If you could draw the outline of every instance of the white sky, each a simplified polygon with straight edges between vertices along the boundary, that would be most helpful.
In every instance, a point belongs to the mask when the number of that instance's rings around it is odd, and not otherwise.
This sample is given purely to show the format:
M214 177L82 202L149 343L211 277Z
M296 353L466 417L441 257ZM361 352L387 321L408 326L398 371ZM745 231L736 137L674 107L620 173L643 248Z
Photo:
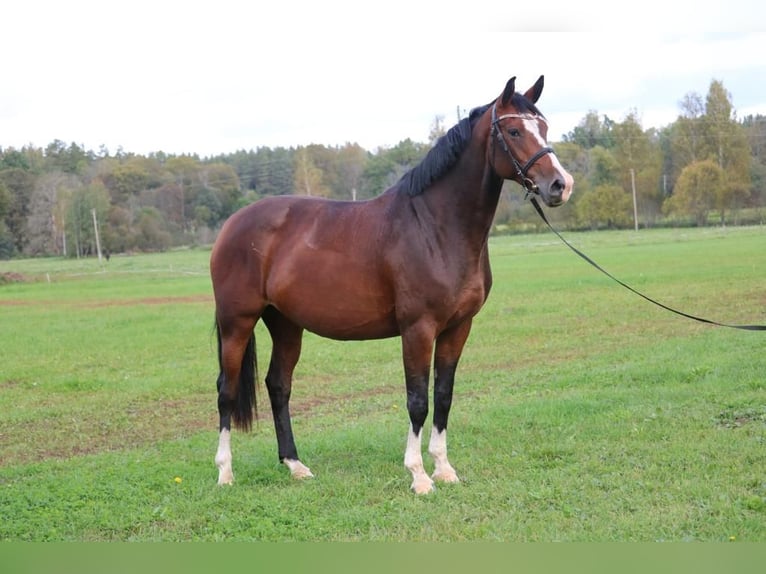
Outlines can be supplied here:
M447 128L457 120L456 109L467 110L497 98L510 76L517 75L517 88L522 92L544 73L547 81L539 106L549 119L551 141L561 140L591 109L619 121L635 108L645 128L666 126L677 118L681 98L693 91L705 96L712 79L722 80L739 116L766 112L766 31L766 5L760 0L638 0L634 2L583 0L472 0L465 2L388 0L374 3L334 0L208 0L111 2L107 0L26 0L6 3L0 15L0 147L41 146L58 139L98 151L100 145L142 154L157 151L211 155L261 147L356 143L371 151L406 139L425 142L434 116L444 115Z

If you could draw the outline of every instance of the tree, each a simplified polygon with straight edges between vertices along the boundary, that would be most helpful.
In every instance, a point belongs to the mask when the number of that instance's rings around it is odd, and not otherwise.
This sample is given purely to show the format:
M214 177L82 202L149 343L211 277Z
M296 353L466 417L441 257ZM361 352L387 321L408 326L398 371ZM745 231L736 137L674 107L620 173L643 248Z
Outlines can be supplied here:
M390 156L396 164L401 167L403 173L416 165L423 159L430 148L427 144L417 143L408 138L401 141L395 146L383 152Z
M735 118L731 101L731 96L720 81L712 80L706 100L704 122L706 156L716 162L726 176L717 195L716 208L720 211L721 223L725 223L726 210L740 208L749 194L751 181L751 157L746 132Z
M218 163L203 164L198 172L198 176L203 188L215 196L218 207L214 224L221 222L234 212L238 206L238 201L241 195L239 178L233 168L225 163L217 162Z
M614 122L604 115L602 121L595 110L590 110L579 124L570 132L563 137L565 142L573 143L578 145L585 149L590 149L596 146L600 146L604 148L611 148L614 141L612 135L612 129Z
M294 157L295 166L294 171L294 193L301 195L325 197L330 197L330 190L325 184L323 180L323 173L316 165L311 153L307 147L299 147L296 151Z
M766 163L766 116L759 114L754 116L750 115L742 119L742 126L745 130L746 135L750 146L750 152L752 157L762 163Z
M645 132L642 127L636 111L632 111L622 122L613 125L612 131L614 142L613 152L618 165L619 183L626 192L632 194L633 185L635 185L638 206L645 222L652 223L660 212L663 199L662 190L660 186L662 160L657 138L652 136L655 132Z
M72 174L80 174L94 158L94 154L85 150L73 142L68 146L62 140L55 140L45 148L45 157L46 161L53 169Z
M336 172L337 174L337 185L333 191L336 197L347 199L356 199L361 186L361 181L368 158L368 153L357 143L352 144L349 143L337 150Z
M183 189L181 185L175 181L166 184L150 193L146 199L142 199L142 205L148 205L157 208L166 222L178 231L182 231L185 223L184 219L185 209L184 204Z
M109 191L113 202L117 204L125 204L132 198L136 197L142 190L159 187L162 183L158 164L153 160L141 157L132 157L127 160L114 166L111 172L106 174L101 178Z
M111 252L116 253L124 252L135 248L136 244L135 239L135 235L132 224L132 216L130 210L125 207L112 205L107 216L106 225L103 226L102 240L105 249Z
M693 216L698 226L705 225L709 213L716 205L724 187L724 173L714 160L705 160L690 164L682 172L675 187L673 196L667 200L664 207L667 214L688 215Z
M43 174L37 180L30 200L29 215L27 222L25 253L32 255L48 255L62 252L63 245L62 235L64 231L64 220L60 197L60 190L66 187L72 187L76 185L77 180L75 176L58 171Z
M259 196L288 194L293 192L293 174L294 170L293 159L293 151L283 147L273 149L262 147L253 154L249 177L243 177L243 173L238 176L244 181L249 181L247 187L256 191Z
M62 197L65 202L67 244L73 246L73 251L68 251L78 257L89 255L96 252L95 231L93 225L92 210L95 209L97 221L104 223L109 212L109 193L104 185L100 182L94 182L88 185L84 185L77 183L70 187L61 189Z
M617 159L611 151L599 145L590 148L589 157L589 164L587 173L591 184L595 186L601 185L616 184L620 181L620 166Z
M687 166L703 160L712 160L726 175L721 188L716 194L715 208L719 210L722 223L725 223L726 213L730 210L736 210L747 202L752 186L751 153L745 128L736 121L730 94L719 80L712 80L705 100L696 93L687 94L681 104L683 114L674 124L671 131L672 177L675 181Z
M572 142L560 142L553 145L555 153L570 174L579 176L574 180L582 179L588 171L590 158L588 152L581 146Z
M590 151L572 142L560 142L552 144L555 152L561 163L573 177L575 182L575 192L570 200L571 209L551 211L551 215L559 221L576 221L576 205L586 192L592 188L591 179L591 170L593 169L592 158ZM518 206L519 211L512 216L517 219L523 217L522 213L529 213L523 207L523 195L518 194L522 204ZM601 148L605 153L609 153L605 148ZM515 198L516 194L510 197Z
M587 225L593 229L597 229L602 224L610 228L629 227L631 220L632 202L630 196L618 185L608 184L597 186L584 194L576 205L577 217L578 221Z
M194 200L193 185L197 180L197 173L200 167L198 160L192 156L185 155L173 157L167 160L164 167L172 174L178 187L180 197L181 219L183 229L187 228L189 221L194 214L192 206Z
M22 168L15 167L0 171L0 180L9 194L10 199L6 210L5 221L6 227L13 242L15 251L22 252L27 241L26 230L26 225L29 214L29 205L34 188L35 178L32 173Z
M364 197L373 197L380 194L393 185L410 169L419 163L426 154L429 148L427 144L417 143L408 138L399 142L396 146L387 149L381 148L372 156L368 158L362 178L362 193Z
M746 134L750 148L751 162L751 186L750 205L755 206L762 206L766 205L766 116L760 115L753 116L751 115L743 119L742 125Z
M688 165L704 158L704 125L703 121L704 107L701 96L693 91L686 94L679 104L681 112L675 123L671 126L669 135L671 156L670 169L671 182L675 182L684 168Z
M12 148L7 149L7 150L0 152L0 170L12 168L19 168L28 171L30 170L30 162L23 152Z
M141 210L137 222L136 247L145 251L164 251L169 247L171 238L165 227L161 214L155 208L146 207Z
M732 116L733 110L729 94L720 81L712 80L707 96L703 121L707 156L716 159L719 166L723 169L726 162L725 153L726 140L730 137L734 124Z
M361 180L361 190L360 197L367 198L372 198L381 193L396 182L399 178L404 173L386 153L379 150L379 152L371 157L367 163L364 169Z
M220 199L214 191L208 188L203 188L196 196L196 200L194 204L194 217L196 225L201 225L213 228L222 218L223 207Z
M6 215L10 207L11 199L11 195L3 181L0 179L0 259L8 259L13 255L14 249L14 244L5 222Z

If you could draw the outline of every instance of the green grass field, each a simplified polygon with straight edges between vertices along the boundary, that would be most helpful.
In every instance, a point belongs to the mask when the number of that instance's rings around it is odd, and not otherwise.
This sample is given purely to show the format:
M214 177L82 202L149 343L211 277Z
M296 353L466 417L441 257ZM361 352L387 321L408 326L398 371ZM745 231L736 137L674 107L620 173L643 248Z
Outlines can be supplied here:
M233 433L235 486L219 488L213 459L217 445L216 358L207 250L113 257L111 261L46 259L0 262L0 414L0 539L44 541L307 540L461 541L466 540L547 541L766 541L766 333L714 328L680 318L646 303L586 265L550 234L492 238L491 249L495 282L489 301L476 320L459 369L450 427L450 459L463 480L422 498L409 493L410 474L402 467L407 424L399 340L341 343L306 335L292 396L298 450L317 478L299 483L278 462L264 385L260 385L262 418L251 434ZM766 229L748 228L571 233L566 236L620 278L664 303L695 314L730 323L766 323ZM269 339L260 324L257 333L261 372L268 363Z

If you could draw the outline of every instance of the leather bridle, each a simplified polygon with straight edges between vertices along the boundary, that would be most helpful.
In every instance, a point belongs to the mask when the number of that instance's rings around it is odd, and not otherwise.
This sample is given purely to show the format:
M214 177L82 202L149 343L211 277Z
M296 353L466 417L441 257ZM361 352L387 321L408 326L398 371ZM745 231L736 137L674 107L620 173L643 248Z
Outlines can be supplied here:
M532 156L522 165L511 150L499 125L502 120L510 118L516 118L529 119L535 117L528 114L519 114L513 113L497 116L496 103L492 106L491 117L491 130L490 134L493 142L493 163L494 165L495 142L498 142L511 160L517 172L516 174L519 179L519 182L527 193L539 195L539 187L527 174L530 168L541 158L547 154L554 154L554 150L550 146L543 147Z

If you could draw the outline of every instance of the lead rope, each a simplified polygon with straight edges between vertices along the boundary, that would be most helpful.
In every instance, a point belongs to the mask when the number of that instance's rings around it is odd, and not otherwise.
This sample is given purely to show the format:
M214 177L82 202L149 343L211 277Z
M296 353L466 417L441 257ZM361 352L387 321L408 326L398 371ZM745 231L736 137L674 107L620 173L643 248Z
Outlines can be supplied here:
M723 323L691 315L668 306L638 291L629 285L614 276L581 251L568 242L550 223L544 213L536 198L528 195L533 206L543 221L552 232L568 247L576 254L611 279L630 291L651 303L671 312L689 319L716 326L742 330L757 331L766 331L766 325L736 325Z

